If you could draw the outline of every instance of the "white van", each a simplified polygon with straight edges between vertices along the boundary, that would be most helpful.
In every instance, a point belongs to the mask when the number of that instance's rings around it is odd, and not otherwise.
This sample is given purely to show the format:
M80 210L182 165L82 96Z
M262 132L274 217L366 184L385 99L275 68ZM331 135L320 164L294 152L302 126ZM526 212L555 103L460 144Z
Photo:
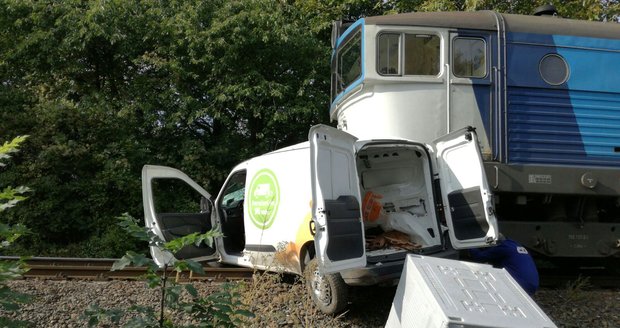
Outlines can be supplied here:
M323 312L334 313L343 310L347 303L347 285L395 284L400 276L407 252L454 258L455 250L494 245L498 232L491 194L486 181L475 131L469 128L454 132L435 141L432 146L406 140L358 140L350 134L325 125L316 125L309 130L309 141L253 158L236 166L229 175L214 203L210 204L211 195L182 172L172 168L146 165L142 173L143 200L146 226L166 241L195 232L205 232L214 227L220 228L224 237L216 238L213 248L205 246L190 246L173 255L151 247L153 259L161 265L177 258L200 260L218 260L223 263L266 270L282 270L300 275L306 272L307 284L314 301ZM158 198L157 192L180 194L181 189L161 183L172 178L192 191L195 205L174 213L166 209L166 196Z

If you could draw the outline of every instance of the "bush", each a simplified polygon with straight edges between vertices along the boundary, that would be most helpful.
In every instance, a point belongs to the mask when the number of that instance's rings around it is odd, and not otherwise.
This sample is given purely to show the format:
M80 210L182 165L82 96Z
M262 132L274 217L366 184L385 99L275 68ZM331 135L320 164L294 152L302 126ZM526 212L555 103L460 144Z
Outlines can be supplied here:
M0 310L11 312L19 310L19 305L28 301L27 295L15 292L8 287L7 282L11 280L19 278L28 271L23 258L18 261L4 261L0 262ZM27 228L18 224L12 225L0 222L0 254L4 253L4 250L10 246L19 238L28 232ZM22 186L14 188L9 186L0 191L0 213L16 205L17 203L27 198L23 195L31 190ZM14 138L11 142L5 142L0 148L0 160L4 160L10 158L9 154L17 151L19 144L25 140L26 136ZM5 327L13 327L26 326L28 322L13 320L0 316L0 326ZM0 162L0 168L6 165Z
M151 259L144 255L129 250L123 257L114 263L112 270L121 270L128 266L147 266L147 273L144 278L149 288L159 288L161 295L158 312L156 306L134 306L127 309L103 309L94 304L83 315L91 327L104 322L109 322L115 325L123 323L125 327L183 327L183 325L174 322L172 318L165 316L165 308L186 314L199 323L198 327L235 327L243 324L244 320L255 315L246 310L236 285L224 284L219 292L202 297L198 295L196 288L191 284L180 285L170 281L166 273L169 266L174 268L176 272L189 271L197 273L204 273L202 265L190 260L179 260L168 263L161 268ZM147 228L138 226L137 220L127 214L123 214L119 219L119 225L128 234L165 252L175 253L183 247L193 244L198 245L202 243L212 246L214 237L218 236L219 232L213 230L203 234L194 233L169 242L165 242Z

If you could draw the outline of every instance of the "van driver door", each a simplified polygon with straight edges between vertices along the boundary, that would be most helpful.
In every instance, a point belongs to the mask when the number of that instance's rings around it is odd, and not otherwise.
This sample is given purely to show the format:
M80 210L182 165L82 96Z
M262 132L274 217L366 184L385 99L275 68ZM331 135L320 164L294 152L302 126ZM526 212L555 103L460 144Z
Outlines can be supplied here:
M212 229L212 216L213 207L210 194L185 174L177 169L161 166L145 165L142 170L142 188L145 226L158 236L162 240L166 242L194 233L204 233ZM172 262L176 259L209 260L220 258L213 242L212 247L202 244L198 246L190 245L173 254L152 245L149 246L153 260L161 267Z
M354 143L357 139L350 134L325 125L318 125L311 128L309 134L311 165L312 203L312 223L314 227L315 250L321 271L327 274L347 269L364 267L366 263L364 232L360 206L359 184L356 172Z

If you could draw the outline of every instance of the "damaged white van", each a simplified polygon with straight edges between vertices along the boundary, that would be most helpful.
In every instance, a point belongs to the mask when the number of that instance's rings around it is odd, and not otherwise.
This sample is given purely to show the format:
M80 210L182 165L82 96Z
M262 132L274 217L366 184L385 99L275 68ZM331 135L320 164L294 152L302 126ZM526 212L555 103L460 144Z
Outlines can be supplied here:
M217 260L223 263L266 270L284 271L302 275L305 271L308 288L315 303L324 313L337 313L347 306L347 285L395 284L400 276L407 252L446 257L456 257L456 249L490 246L496 242L498 232L492 198L483 169L475 131L469 128L451 133L428 145L406 140L358 140L350 134L325 125L316 125L309 130L309 141L253 158L236 166L229 175L215 201L211 203L211 195L182 172L172 168L146 165L142 173L143 199L146 225L166 241L195 232L205 232L213 227L220 228L223 236L215 240L214 247L187 247L176 254L165 254L152 246L151 253L156 262L161 265L175 259ZM165 193L187 193L188 204L173 204L184 208L170 210Z

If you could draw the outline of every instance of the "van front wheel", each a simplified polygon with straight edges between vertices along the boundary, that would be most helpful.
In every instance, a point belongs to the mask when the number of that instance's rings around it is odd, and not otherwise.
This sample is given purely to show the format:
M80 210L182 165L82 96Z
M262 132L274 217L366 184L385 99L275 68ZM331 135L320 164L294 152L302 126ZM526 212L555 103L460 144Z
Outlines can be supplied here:
M317 259L315 258L310 261L305 271L306 285L313 301L322 312L328 314L334 314L342 311L347 306L348 290L347 286L340 275L338 273L332 274L323 274L319 271Z

